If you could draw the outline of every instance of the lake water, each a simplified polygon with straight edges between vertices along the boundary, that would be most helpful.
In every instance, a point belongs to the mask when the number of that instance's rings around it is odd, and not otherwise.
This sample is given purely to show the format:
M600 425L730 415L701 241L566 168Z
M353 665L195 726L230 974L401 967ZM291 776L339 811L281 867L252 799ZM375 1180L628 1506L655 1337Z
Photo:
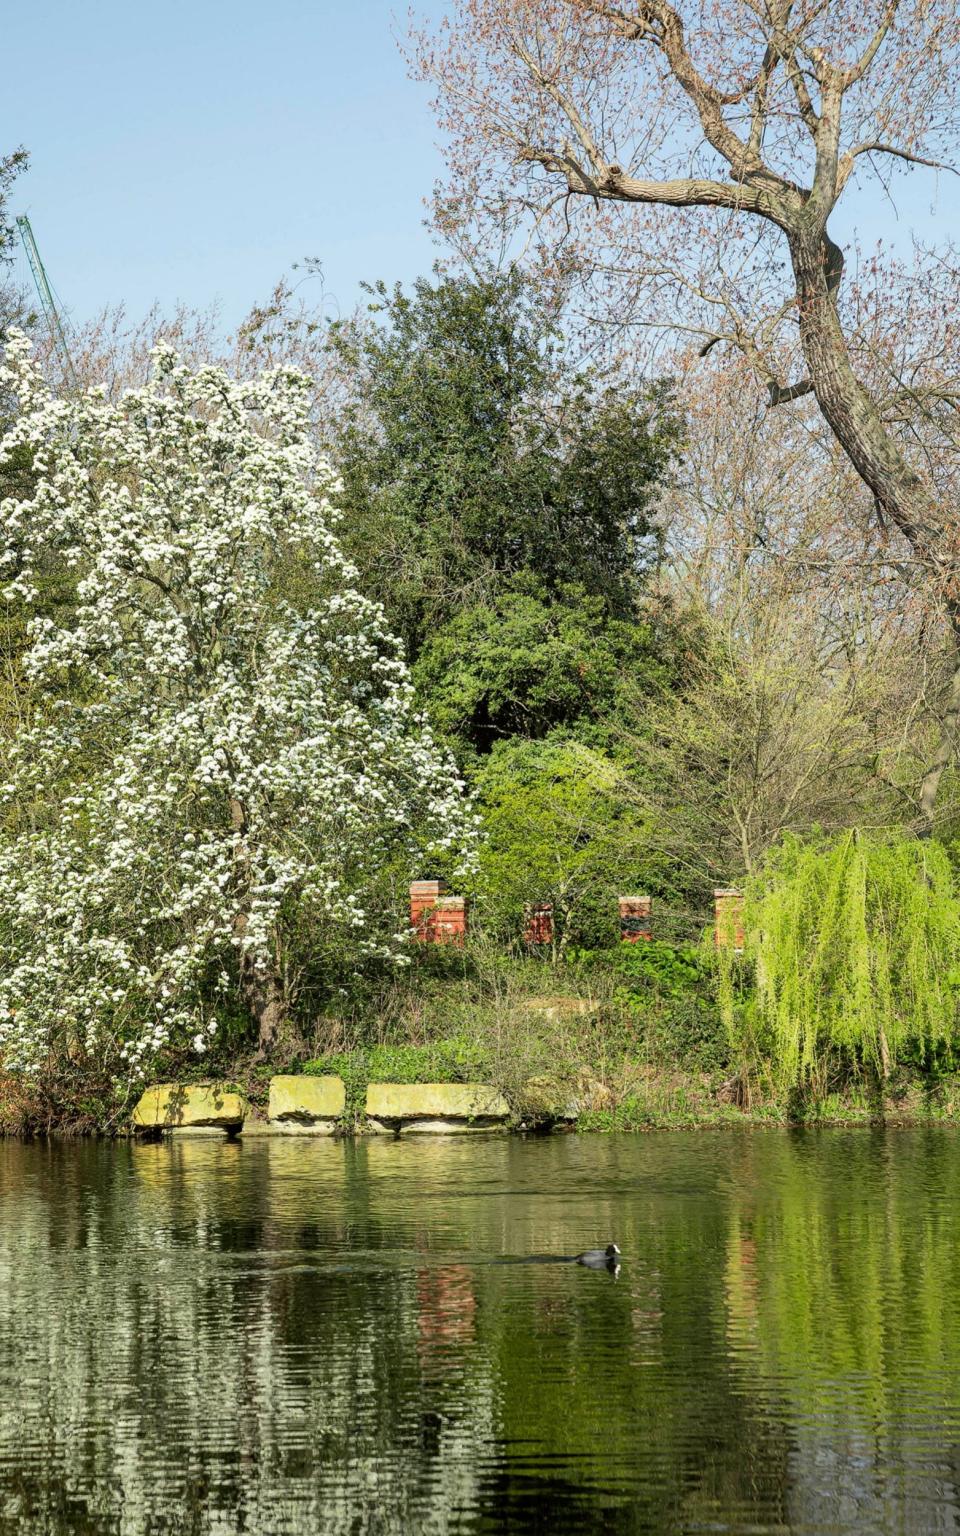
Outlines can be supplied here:
M0 1143L0 1534L167 1533L646 1532L960 1533L960 1138L949 1129L877 1131L666 1133L639 1137L477 1138L335 1143L303 1139L183 1140L156 1145ZM615 1237L624 1252L619 1277L567 1264L501 1264L503 1257L571 1253Z

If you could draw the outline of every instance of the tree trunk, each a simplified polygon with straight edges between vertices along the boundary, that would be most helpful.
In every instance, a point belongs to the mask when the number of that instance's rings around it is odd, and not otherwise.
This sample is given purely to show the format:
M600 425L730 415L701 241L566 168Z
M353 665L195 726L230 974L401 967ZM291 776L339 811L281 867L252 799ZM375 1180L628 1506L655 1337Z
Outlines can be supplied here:
M258 1053L261 1058L267 1058L276 1044L286 1011L285 994L279 969L270 962L258 965L254 957L243 949L242 943L250 917L245 909L250 886L249 858L244 845L241 841L236 857L238 880L238 896L240 908L233 920L233 931L239 946L239 975L241 999L258 1031ZM246 834L249 826L243 804L237 798L230 798L231 825L236 832Z
M240 986L242 998L251 1018L256 1023L258 1034L258 1054L263 1058L267 1058L277 1043L279 1032L285 1016L285 1000L281 979L273 966L264 971L255 967L249 957L241 954L240 967Z
M919 801L925 832L932 830L935 802L944 770L955 754L960 724L960 611L956 610L956 574L947 544L942 509L886 428L875 402L856 376L838 314L836 296L843 268L843 255L823 228L801 226L788 236L797 289L800 336L811 384L822 413L861 479L911 547L949 614L957 658L942 717L939 744L922 780Z
M823 415L862 480L932 574L942 576L941 562L943 525L940 510L929 491L890 436L872 397L856 377L836 308L836 295L843 267L843 254L825 231L801 229L790 236L790 250L797 288L801 342L813 389Z

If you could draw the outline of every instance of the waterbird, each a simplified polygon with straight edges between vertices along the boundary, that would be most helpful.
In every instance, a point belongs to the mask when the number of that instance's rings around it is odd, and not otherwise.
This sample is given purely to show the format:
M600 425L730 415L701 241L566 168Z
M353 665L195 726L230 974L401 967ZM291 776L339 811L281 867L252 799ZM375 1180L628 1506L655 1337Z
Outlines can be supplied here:
M577 1264L594 1269L605 1269L616 1277L620 1269L620 1249L616 1243L610 1242L605 1249L590 1249L574 1255L542 1254L532 1254L520 1257L504 1257L489 1261L499 1265L549 1264Z
M620 1249L615 1242L610 1242L605 1249L589 1249L575 1256L575 1262L590 1268L605 1268L612 1269L619 1268Z

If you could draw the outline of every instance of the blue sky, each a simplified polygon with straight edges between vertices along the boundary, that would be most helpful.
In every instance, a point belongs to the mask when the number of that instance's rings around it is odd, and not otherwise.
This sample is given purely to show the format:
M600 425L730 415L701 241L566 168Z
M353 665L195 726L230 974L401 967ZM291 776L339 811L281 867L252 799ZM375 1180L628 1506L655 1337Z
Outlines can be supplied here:
M273 0L272 4L235 0L162 0L151 4L98 0L82 5L36 1L9 8L3 27L6 58L21 64L7 69L0 99L0 147L27 146L32 165L15 190L12 210L30 215L43 258L63 304L78 322L120 298L136 316L156 298L167 308L180 298L198 306L219 298L227 325L237 321L299 258L320 257L327 290L346 312L354 307L360 278L409 279L430 267L437 253L424 222L424 201L442 167L427 89L409 80L395 38L404 25L405 5L375 0Z
M23 143L32 154L32 167L14 192L14 212L29 212L45 263L67 312L79 323L119 299L136 318L156 299L167 309L180 299L198 307L219 300L226 327L238 321L298 259L316 255L323 264L326 294L345 313L354 308L360 279L408 280L428 270L438 251L425 224L424 200L442 169L427 88L409 80L395 37L404 26L405 0L272 0L161 0L152 4L97 0L82 5L37 0L9 8L3 24L8 66L0 102L0 149ZM898 219L886 199L858 200L863 238L906 240L912 227L944 234L957 200L957 184L926 171L897 182ZM444 0L421 0L417 10L440 10ZM847 236L851 223L845 218L836 233Z

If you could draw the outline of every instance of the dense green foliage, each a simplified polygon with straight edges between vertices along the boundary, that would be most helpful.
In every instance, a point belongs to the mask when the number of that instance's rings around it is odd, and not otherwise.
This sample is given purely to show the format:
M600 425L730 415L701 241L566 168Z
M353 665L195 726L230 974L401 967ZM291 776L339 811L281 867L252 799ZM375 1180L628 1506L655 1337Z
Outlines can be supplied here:
M579 734L598 740L608 735L625 679L636 671L650 679L657 673L649 627L610 615L604 598L587 593L582 586L567 584L553 593L534 572L523 572L510 579L492 599L462 610L426 640L415 673L423 697L429 700L432 716L441 729L482 753L513 737L540 738L560 727L576 727Z
M332 342L352 396L340 423L334 452L345 483L345 544L380 597L414 660L442 626L500 598L520 572L534 575L542 593L563 602L563 588L601 597L608 614L632 616L639 576L656 557L657 540L650 514L650 496L677 446L678 430L663 390L612 389L564 360L556 315L544 314L539 296L515 272L477 280L418 281L411 295L379 285L373 290L372 323L333 327Z
M677 873L649 851L649 822L626 793L620 739L639 697L669 693L675 662L673 635L651 619L645 588L661 549L653 502L681 441L666 389L614 388L566 360L556 318L515 272L479 280L420 281L411 293L374 289L371 322L333 328L333 348L351 400L339 418L333 452L345 482L343 539L367 583L409 645L419 698L468 771L483 816L483 852L474 894L478 921L504 939L518 937L527 901L554 902L558 945L606 943L614 937L617 893L636 886L665 893Z
M517 934L525 902L553 902L557 944L562 953L569 942L604 945L616 940L617 897L629 889L663 889L670 875L650 852L650 822L625 793L617 763L608 756L573 739L528 740L519 736L494 748L476 778L484 825L477 890L486 918L504 937Z

